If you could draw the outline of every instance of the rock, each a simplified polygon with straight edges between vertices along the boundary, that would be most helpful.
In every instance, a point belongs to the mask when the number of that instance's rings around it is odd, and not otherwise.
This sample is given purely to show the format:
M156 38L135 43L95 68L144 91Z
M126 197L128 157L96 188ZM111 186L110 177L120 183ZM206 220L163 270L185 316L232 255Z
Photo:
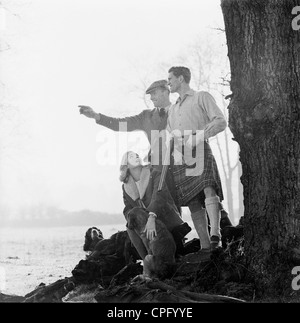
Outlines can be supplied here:
M95 296L99 291L103 290L103 288L100 284L96 283L91 283L93 284L81 284L77 286L65 296L62 298L62 302L69 303L96 303Z
M47 286L43 284L42 284L34 290L31 292L25 295L25 299L24 302L27 303L58 303L62 302L62 298L69 292L71 281L72 283L74 278L70 277L68 278L62 279L55 282Z
M23 302L26 298L22 296L12 295L8 295L1 293L0 294L0 303L19 303Z
M139 263L132 263L127 265L123 268L115 275L114 276L111 281L110 284L109 288L113 287L114 286L121 285L127 282L129 282L130 279L140 274L142 274L143 270L143 266Z

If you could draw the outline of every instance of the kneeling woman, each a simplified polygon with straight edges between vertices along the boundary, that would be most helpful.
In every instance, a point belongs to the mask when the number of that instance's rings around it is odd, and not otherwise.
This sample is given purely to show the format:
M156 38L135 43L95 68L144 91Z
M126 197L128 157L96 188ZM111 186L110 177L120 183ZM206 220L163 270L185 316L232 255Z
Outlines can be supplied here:
M173 235L176 245L178 255L183 253L183 238L192 229L182 219L168 189L166 184L163 182L162 190L158 191L158 187L161 175L161 171L149 165L142 165L141 160L138 154L132 151L128 151L123 156L120 168L120 181L122 182L123 196L125 207L123 211L126 221L129 212L135 212L136 208L144 210L145 214L148 218L145 229L147 239L152 240L156 233L156 227L155 222L156 218L162 221ZM143 260L148 253L146 245L135 231L127 228L128 234L133 244L137 250Z

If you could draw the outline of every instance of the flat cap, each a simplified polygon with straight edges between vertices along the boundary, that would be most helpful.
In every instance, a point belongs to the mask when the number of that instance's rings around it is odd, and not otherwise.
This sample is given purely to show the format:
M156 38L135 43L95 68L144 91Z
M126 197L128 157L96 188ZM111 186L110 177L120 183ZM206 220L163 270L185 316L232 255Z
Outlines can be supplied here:
M157 88L160 88L169 90L168 83L166 80L160 80L153 82L148 88L146 91L146 94L150 94L151 92Z

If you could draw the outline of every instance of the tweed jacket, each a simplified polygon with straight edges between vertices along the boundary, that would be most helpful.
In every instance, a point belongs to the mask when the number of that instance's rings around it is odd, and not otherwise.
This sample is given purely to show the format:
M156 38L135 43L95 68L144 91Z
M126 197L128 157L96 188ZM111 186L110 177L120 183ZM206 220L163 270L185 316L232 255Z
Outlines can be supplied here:
M137 130L143 131L146 135L151 144L151 130L161 130L166 128L167 122L167 115L161 118L159 115L159 111L158 108L155 108L151 110L143 110L140 114L128 117L120 118L109 117L100 113L100 120L95 122L100 125L104 126L114 131L120 131L129 132ZM126 129L120 129L121 123L126 124Z

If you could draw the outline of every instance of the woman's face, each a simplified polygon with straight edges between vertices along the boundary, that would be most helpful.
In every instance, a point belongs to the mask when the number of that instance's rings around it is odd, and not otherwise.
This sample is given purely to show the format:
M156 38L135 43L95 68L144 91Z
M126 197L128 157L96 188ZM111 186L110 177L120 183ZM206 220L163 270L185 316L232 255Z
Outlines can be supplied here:
M128 155L128 168L134 168L141 165L141 160L138 154L134 153L135 152L130 152Z

